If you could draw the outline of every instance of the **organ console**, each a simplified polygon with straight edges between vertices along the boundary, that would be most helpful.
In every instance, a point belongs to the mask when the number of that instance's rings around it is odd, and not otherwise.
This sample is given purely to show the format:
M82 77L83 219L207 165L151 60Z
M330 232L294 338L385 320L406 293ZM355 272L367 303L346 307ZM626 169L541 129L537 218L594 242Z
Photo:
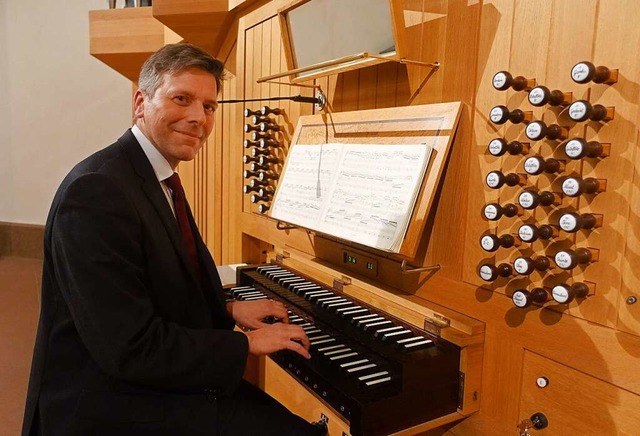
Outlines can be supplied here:
M521 91L530 89L536 85L535 79L528 79L522 76L517 76L514 78L509 72L505 71L499 71L493 76L492 83L495 89L502 91L505 91L512 87L516 91Z
M545 206L558 205L561 203L561 199L558 194L548 191L537 192L533 190L524 190L518 197L518 202L521 207L525 209L530 210L535 208L539 205Z
M589 288L585 283L577 282L571 285L563 284L559 284L555 285L552 289L552 296L553 300L560 304L568 304L572 302L575 298L584 298L588 296Z
M606 187L606 181L604 180L593 178L587 178L583 179L579 177L566 177L562 183L562 190L565 195L572 197L576 197L582 194L596 194L604 191Z
M521 208L514 204L508 203L503 206L496 203L490 203L485 205L482 212L484 217L485 218L490 221L494 221L500 219L503 215L507 217L512 217L523 214L522 208Z
M513 173L505 174L500 171L493 171L488 173L485 180L488 187L493 189L497 189L505 185L513 187L513 186L524 185L526 182L526 176L521 174Z
M571 71L572 80L580 84L585 84L592 81L597 84L603 83L608 84L616 83L618 78L618 69L612 70L605 66L600 66L596 67L592 62L584 61L574 65Z
M514 124L527 123L531 121L533 115L531 111L523 111L519 109L515 109L510 111L506 106L500 105L492 108L489 115L489 119L495 124L501 125L509 121Z
M579 248L575 250L563 250L558 252L554 257L555 263L562 269L569 270L574 268L579 265L587 264L593 261L597 260L597 252L588 248Z
M538 287L528 291L523 289L519 289L514 292L512 296L512 300L515 306L519 308L524 308L529 307L532 303L536 303L543 304L549 299L549 295L546 289Z
M536 86L529 91L528 100L534 106L540 107L548 104L551 106L565 106L571 103L573 93L569 92L566 93L558 90L550 90L544 86Z
M269 298L283 302L288 307L290 323L301 326L309 337L311 358L307 360L287 349L270 355L276 363L349 421L351 436L373 435L386 435L410 426L457 411L461 389L460 380L460 348L454 344L407 323L385 312L329 286L322 285L310 278L290 269L272 264L239 268L237 276L237 286L230 290L231 297L240 300L255 300Z
M580 214L572 212L561 215L558 226L563 230L570 233L575 233L582 229L588 230L602 226L602 215L597 215L589 213Z
M508 248L512 247L516 244L516 240L512 235L508 234L503 235L499 237L496 235L491 234L483 236L480 240L480 245L485 251L492 252L496 251L500 247Z
M528 138L532 140L541 140L545 138L551 140L563 140L567 138L568 134L568 128L560 126L556 124L552 124L548 126L542 121L532 121L526 126L525 133Z
M481 279L485 281L490 282L494 281L500 277L506 278L511 276L513 272L511 265L506 263L502 263L497 266L489 263L485 263L480 266L478 270L478 274Z
M518 236L521 241L526 242L533 242L538 239L547 240L557 236L558 234L556 230L552 226L545 224L538 227L534 225L530 224L524 224L519 227L518 232Z
M534 156L526 159L524 163L524 170L529 174L534 175L538 175L544 172L550 174L558 173L564 171L564 162L553 158L544 159L543 157L539 156Z
M564 152L568 158L576 160L587 157L591 158L604 157L608 155L610 144L602 144L597 141L587 141L581 138L575 138L568 141L564 145Z
M593 121L608 121L613 119L615 111L613 107L608 107L598 104L593 105L589 102L585 100L578 100L570 104L568 111L569 116L573 121L582 122L590 120Z

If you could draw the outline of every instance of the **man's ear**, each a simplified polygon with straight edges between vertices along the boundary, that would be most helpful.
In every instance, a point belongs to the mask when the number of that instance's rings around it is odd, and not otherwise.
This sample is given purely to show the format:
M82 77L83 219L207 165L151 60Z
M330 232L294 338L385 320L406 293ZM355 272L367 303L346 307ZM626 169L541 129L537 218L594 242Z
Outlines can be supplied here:
M135 93L134 96L133 100L134 106L134 112L135 118L143 118L144 112L144 106L145 96L139 88Z

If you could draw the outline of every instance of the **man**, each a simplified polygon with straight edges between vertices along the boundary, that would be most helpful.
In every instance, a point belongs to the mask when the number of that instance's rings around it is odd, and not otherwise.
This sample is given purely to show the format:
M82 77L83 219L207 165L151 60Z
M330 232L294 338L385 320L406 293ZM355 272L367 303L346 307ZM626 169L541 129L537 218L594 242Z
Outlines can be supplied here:
M252 434L297 435L316 434L316 428L293 414L258 389L241 380L248 354L265 354L288 348L309 359L309 341L301 328L287 323L286 308L273 301L225 303L221 285L212 259L182 198L184 192L174 171L180 161L192 161L212 131L224 66L200 49L187 43L164 46L144 63L134 101L136 123L118 141L81 162L66 177L56 193L46 224L41 314L36 341L22 435L248 435ZM261 321L269 315L285 322L266 325ZM233 330L235 322L252 330L245 333Z

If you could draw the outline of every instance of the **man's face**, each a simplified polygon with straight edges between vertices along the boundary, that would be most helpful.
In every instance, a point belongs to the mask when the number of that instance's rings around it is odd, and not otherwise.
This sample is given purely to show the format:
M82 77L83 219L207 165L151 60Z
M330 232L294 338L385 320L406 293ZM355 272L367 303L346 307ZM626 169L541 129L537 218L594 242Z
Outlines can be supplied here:
M137 124L141 130L160 152L174 169L180 161L190 161L195 157L213 129L215 120L214 116L217 105L217 89L215 77L209 73L198 68L188 68L173 75L165 74L161 84L151 98L138 90L134 97L134 108Z

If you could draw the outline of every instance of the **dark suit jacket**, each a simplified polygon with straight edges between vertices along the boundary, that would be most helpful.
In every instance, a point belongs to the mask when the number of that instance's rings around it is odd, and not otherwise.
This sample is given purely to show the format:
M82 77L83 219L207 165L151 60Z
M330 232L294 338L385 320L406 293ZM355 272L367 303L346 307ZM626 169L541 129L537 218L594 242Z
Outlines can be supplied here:
M23 435L188 435L211 434L216 422L216 396L232 394L240 382L248 353L248 342L243 334L232 330L234 323L226 314L221 284L214 263L191 218L203 275L197 280L181 241L177 223L147 157L129 130L115 143L78 164L63 181L54 199L45 228L42 304L25 411Z

